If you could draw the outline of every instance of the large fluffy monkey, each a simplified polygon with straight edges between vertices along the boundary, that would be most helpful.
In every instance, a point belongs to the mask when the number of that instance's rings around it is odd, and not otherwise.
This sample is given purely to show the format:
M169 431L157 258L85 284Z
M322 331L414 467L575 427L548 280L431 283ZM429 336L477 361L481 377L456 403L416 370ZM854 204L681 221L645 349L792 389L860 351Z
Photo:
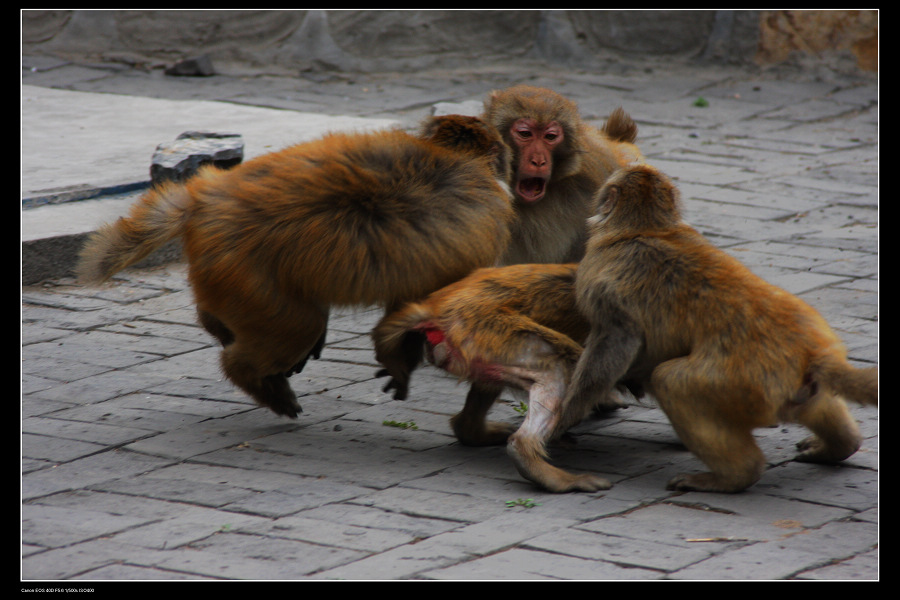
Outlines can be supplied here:
M643 157L634 143L638 129L631 117L620 108L613 111L601 131L584 123L574 102L549 89L522 85L491 93L486 101L482 119L496 130L512 150L510 169L510 186L515 195L516 218L512 226L510 244L501 260L501 264L536 263L561 263L579 261L583 255L586 238L586 220L593 212L593 203L597 191L615 170Z
M483 393L469 395L464 409L450 420L458 440L467 445L505 444L515 428L508 424L486 421L486 416L495 399L506 386L527 391L529 408L522 430L540 430L545 420L555 415L590 328L575 306L575 275L577 264L526 264L477 270L469 276L433 293L421 301L409 303L385 317L372 332L377 358L393 376L399 394L404 395L411 367L406 357L410 340L423 336L426 340L428 358L434 365L470 382ZM573 475L544 463L542 473L544 485L560 491L576 490L591 491L609 488L609 481L593 475Z
M279 414L295 418L300 408L286 378L320 349L330 305L382 305L389 308L421 297L484 266L493 265L508 241L512 207L505 176L508 148L475 118L441 117L426 127L427 139L395 131L360 134L334 134L251 160L225 172L208 166L184 184L166 184L148 192L125 217L98 230L85 245L78 270L83 281L99 282L137 261L170 239L181 237L201 323L224 345L221 364L227 377L260 404Z
M814 434L800 443L799 461L830 463L846 459L858 449L862 436L843 399L877 406L877 368L857 369L848 364L844 346L822 317L804 301L762 280L681 221L678 192L665 176L647 165L627 168L614 175L599 194L599 207L586 254L576 273L576 302L592 325L563 404L549 409L550 417L530 428L523 427L510 438L508 450L525 476L553 490L557 474L542 458L543 442L579 421L598 396L606 395L619 382L637 383L656 399L684 444L711 469L709 473L676 475L668 484L669 489L737 493L758 481L766 461L751 432L783 421L803 424Z

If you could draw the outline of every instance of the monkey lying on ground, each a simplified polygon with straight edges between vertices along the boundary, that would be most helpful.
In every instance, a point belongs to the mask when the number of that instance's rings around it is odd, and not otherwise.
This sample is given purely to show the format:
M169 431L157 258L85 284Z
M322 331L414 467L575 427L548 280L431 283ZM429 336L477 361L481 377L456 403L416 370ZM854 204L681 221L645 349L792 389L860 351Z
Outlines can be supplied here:
M542 430L546 420L556 414L572 372L582 351L582 343L591 328L576 308L574 287L577 264L525 264L482 269L433 293L423 300L409 303L384 317L372 332L377 357L392 377L401 396L405 396L408 379L417 362L411 363L407 355L410 345L424 336L429 362L471 383L479 394L470 394L462 411L451 419L452 428L460 441L467 445L505 444L515 429L512 425L486 421L487 413L505 387L528 391L528 413L519 431ZM544 463L541 484L559 491L577 490L590 491L610 488L609 481L593 475L573 475Z
M556 469L544 461L544 443L578 422L597 400L623 380L639 385L657 400L684 444L711 469L707 473L678 475L668 482L668 489L737 493L758 481L765 467L765 458L751 435L754 429L784 422L801 423L814 433L799 444L798 461L832 463L846 459L860 447L861 435L842 398L877 407L877 368L857 369L848 364L844 346L822 317L802 300L762 280L681 221L678 191L665 176L648 165L637 165L617 172L600 191L598 209L585 257L576 274L576 303L592 325L560 409L530 427L522 426L510 439L507 449L525 477L558 492Z
M184 184L164 184L148 192L131 210L130 215L99 229L84 246L77 272L85 282L100 282L144 257L170 239L181 237L201 324L223 344L221 363L226 376L261 405L293 419L301 410L286 378L321 350L330 306L384 305L388 309L423 296L469 274L473 269L494 264L507 245L513 212L507 183L508 147L476 118L448 116L427 123L424 138L397 131L357 134L334 134L250 160L226 172L208 166Z

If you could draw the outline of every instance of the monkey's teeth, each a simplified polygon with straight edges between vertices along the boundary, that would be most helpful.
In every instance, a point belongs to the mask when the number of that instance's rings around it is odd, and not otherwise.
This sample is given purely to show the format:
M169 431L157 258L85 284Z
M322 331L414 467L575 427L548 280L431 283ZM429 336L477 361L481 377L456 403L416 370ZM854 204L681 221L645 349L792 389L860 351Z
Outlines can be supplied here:
M519 194L524 200L534 201L543 197L545 189L543 178L528 178L519 182L518 189Z

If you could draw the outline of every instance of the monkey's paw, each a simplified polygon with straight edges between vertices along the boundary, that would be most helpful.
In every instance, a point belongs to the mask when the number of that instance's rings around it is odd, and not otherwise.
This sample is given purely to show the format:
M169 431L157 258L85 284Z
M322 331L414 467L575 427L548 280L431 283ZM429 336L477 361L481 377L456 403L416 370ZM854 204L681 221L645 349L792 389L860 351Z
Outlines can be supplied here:
M408 395L408 382L400 378L391 376L391 373L386 369L382 369L376 372L376 377L379 378L389 376L391 377L387 384L382 388L382 392L389 393L392 389L394 390L393 399L398 400L405 400Z
M795 457L795 461L802 462L825 464L833 464L844 460L856 452L861 444L856 437L845 439L843 444L836 444L840 447L831 447L823 440L816 435L812 435L797 443L796 446L801 452Z
M526 479L553 493L580 492L593 492L612 488L611 482L605 478L590 474L575 474L556 467L530 452L526 444L524 449L514 434L507 445L507 452L519 473Z
M303 412L301 405L294 399L289 401L286 400L281 402L265 405L277 415L284 416L294 419L298 418L298 415Z
M696 474L678 474L669 481L666 486L666 490L677 491L692 491L726 493L736 493L742 491L754 483L758 477L745 479L733 482L724 480L712 473L700 473Z
M572 478L569 483L567 489L557 490L567 492L573 491L592 492L610 489L612 485L610 481L601 477L589 474L583 474L579 475L569 474Z
M628 404L618 396L610 394L605 398L596 402L592 409L594 416L601 417L606 417L611 415L616 410L627 408Z
M517 430L516 426L507 423L488 421L472 422L461 418L461 414L451 419L451 427L460 443L467 446L479 446L506 445L509 437Z

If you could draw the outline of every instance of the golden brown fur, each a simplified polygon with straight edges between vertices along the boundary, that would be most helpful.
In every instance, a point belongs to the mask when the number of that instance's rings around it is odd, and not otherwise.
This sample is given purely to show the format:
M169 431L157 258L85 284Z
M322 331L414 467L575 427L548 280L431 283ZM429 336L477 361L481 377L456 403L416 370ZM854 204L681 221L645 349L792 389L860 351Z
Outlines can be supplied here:
M588 332L587 322L574 308L574 279L576 264L525 264L494 268L482 268L463 279L434 292L421 301L412 302L385 316L373 331L377 358L402 386L408 383L410 368L402 354L404 339L412 332L421 332L432 336L428 344L433 351L435 336L444 342L450 351L435 365L459 377L472 381L501 382L495 367L527 360L537 368L542 368L546 362L571 361L573 365L581 350L580 342ZM550 344L546 352L537 352L535 344Z
M586 219L593 213L595 193L617 168L643 159L634 142L638 131L635 122L620 107L611 113L602 131L584 124L575 103L550 89L523 85L493 92L486 101L482 120L495 129L511 151L507 165L510 188L515 191L515 219L511 228L510 244L500 260L500 264L559 263L581 260L587 235ZM477 342L468 344L484 359L507 365L523 360L514 341L530 334L534 320L553 318L550 313L517 312L516 303L526 304L544 292L521 284L529 279L514 269L503 275L504 285L515 291L514 296L496 295L472 278L435 298L446 298L448 293L471 296L472 306L466 314L455 310L454 322L468 324ZM512 430L509 426L485 422L486 413L505 387L496 381L470 376L472 383L462 412L451 421L455 432L463 444L503 444ZM393 376L384 389L394 389L394 398L406 398L410 374L419 362L424 335L413 327L397 340L397 345L378 354L386 369L379 374ZM520 380L516 385L546 397L546 381L536 386ZM443 316L451 309L435 299L429 301L428 308ZM556 307L572 304L572 299L560 289L555 290ZM566 346L561 346L551 358L554 366L565 363ZM470 371L473 366L465 362L445 365L459 367L458 374ZM407 318L416 314L424 305L408 306ZM603 401L603 409L615 406L612 401ZM553 310L553 303L547 303L540 310ZM544 402L559 402L557 398L546 398ZM502 276L498 273L489 275L489 280ZM570 484L594 487L595 483Z
M548 414L558 414L567 383L582 351L581 344L590 330L589 324L576 308L574 287L577 264L567 264L528 264L481 269L460 281L434 292L422 301L409 303L386 316L373 331L377 358L392 376L400 396L404 396L410 372L417 364L408 362L407 349L411 339L425 336L430 363L472 383L464 408L450 420L458 440L467 445L506 444L511 435L521 436L541 427ZM513 425L486 420L487 413L505 386L528 392L529 411L518 433ZM589 491L609 488L609 481L592 475L573 475L544 464L542 484L561 491L575 489ZM531 472L519 470L531 480Z
M330 305L382 305L389 308L421 297L470 273L473 269L494 264L507 243L512 210L507 187L497 180L496 159L508 152L501 141L479 123L451 115L426 126L431 135L425 139L394 131L360 134L334 134L251 160L226 172L207 166L185 184L166 184L148 192L125 218L101 228L86 244L78 270L85 281L101 281L153 251L169 239L182 237L201 323L223 343L222 367L228 377L261 404L280 414L295 417L299 407L285 377L321 350ZM460 149L453 147L454 139L466 140Z
M802 442L798 460L829 463L845 459L858 449L862 437L842 398L877 406L877 368L857 369L847 363L845 347L820 315L805 302L761 279L681 221L676 187L663 175L647 165L626 168L613 176L602 190L587 253L576 274L576 297L579 308L592 325L563 404L552 426L527 439L514 435L509 442L514 456L535 481L553 480L540 456L543 441L579 421L597 397L607 394L619 381L635 382L656 398L684 444L711 469L708 473L677 476L668 483L669 489L727 492L739 492L757 481L765 468L764 456L753 439L753 429L792 421L807 426L814 434Z

